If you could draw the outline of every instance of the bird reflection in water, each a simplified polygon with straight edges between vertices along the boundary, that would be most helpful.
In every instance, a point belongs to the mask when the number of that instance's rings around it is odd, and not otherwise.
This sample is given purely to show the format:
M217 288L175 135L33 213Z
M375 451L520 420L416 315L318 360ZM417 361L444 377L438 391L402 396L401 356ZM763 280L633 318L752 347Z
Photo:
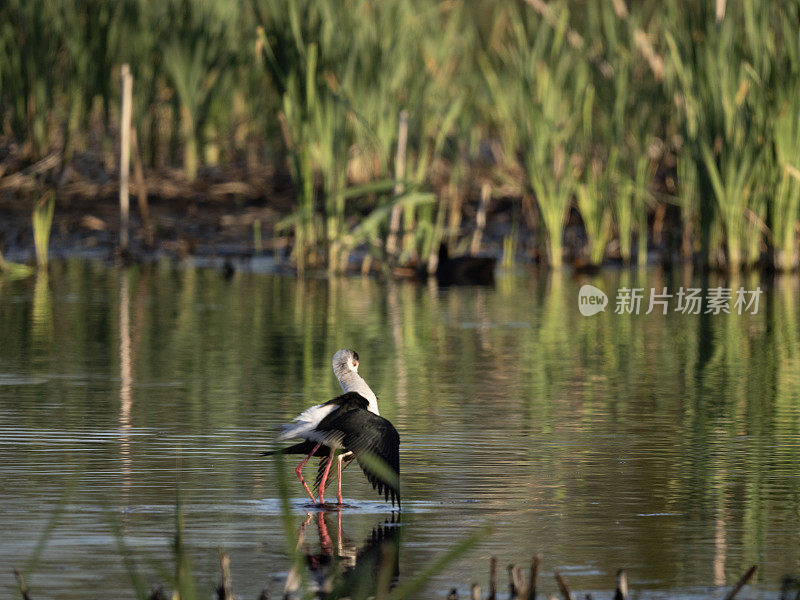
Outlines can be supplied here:
M379 595L378 590L387 592L395 586L399 573L399 517L395 513L374 526L369 536L360 545L348 538L342 529L342 511L329 512L321 511L313 515L309 514L300 527L297 548L303 559L303 564L292 569L287 579L284 592L286 597L299 597L305 595L302 586L302 578L298 568L307 568L307 591L311 591L315 598L334 598L347 597L355 599ZM309 525L315 520L320 546L309 544L312 529Z

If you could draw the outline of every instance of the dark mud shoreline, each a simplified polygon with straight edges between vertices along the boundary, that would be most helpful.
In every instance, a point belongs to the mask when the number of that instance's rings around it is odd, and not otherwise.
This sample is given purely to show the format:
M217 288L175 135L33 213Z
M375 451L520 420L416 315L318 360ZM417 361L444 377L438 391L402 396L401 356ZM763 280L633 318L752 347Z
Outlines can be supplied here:
M289 257L293 242L290 230L276 230L276 224L292 213L294 202L290 182L264 167L256 170L205 170L194 183L186 181L178 170L146 173L147 201L152 243L148 243L135 185L131 184L130 251L123 258L127 261L150 261L162 258L181 259L191 256L214 264L229 261L250 261L268 258L272 265L266 268L290 267ZM0 178L0 250L6 260L32 264L35 260L31 214L35 201L48 191L54 192L56 201L50 241L50 258L84 256L114 261L120 258L118 247L120 220L118 182L113 179L114 174L105 174L96 180L76 179L59 184L54 175L29 181L33 176L24 169ZM510 202L496 200L485 236L485 250L496 255L500 253L503 238L494 231L507 229L511 211ZM473 206L465 206L465 220L470 218ZM263 261L258 261L257 271L265 267ZM37 166L31 165L26 170L35 172ZM353 260L357 261L360 253L354 253ZM350 267L359 270L355 261Z
M112 261L122 259L131 262L193 257L213 266L238 261L242 266L256 259L255 270L281 268L294 272L289 258L294 242L290 227L281 230L277 225L297 208L295 193L289 174L266 164L201 169L196 180L188 182L179 168L146 169L143 174L148 222L143 219L139 187L134 176L130 184L130 251L121 257L118 248L120 223L118 171L108 167L99 154L87 153L75 157L64 167L60 153L53 153L34 163L20 159L21 151L7 146L0 148L0 250L6 260L31 264L35 261L31 215L34 203L48 191L55 194L55 209L50 241L50 258L86 256ZM489 204L480 253L500 259L503 253L503 241L517 221L516 261L527 263L545 262L536 216L520 208L516 198L497 194ZM668 209L651 217L650 230L659 229L660 247L650 249L650 262L663 262L663 256L677 252L680 230L679 216ZM574 206L564 230L565 261L581 271L586 237L581 219ZM450 238L451 249L462 250L475 228L480 189L465 189L459 234ZM356 251L351 257L349 271L358 272L364 253ZM359 219L357 206L351 207L350 226L355 228ZM619 263L612 248L608 249L605 265ZM152 235L147 236L146 223Z
M262 247L264 252L273 252L287 246L287 238L271 236L273 225L282 215L273 208L260 206L252 202L166 201L150 201L150 216L153 234L152 246L146 243L142 222L135 208L131 215L131 257L136 260L165 255L180 258L190 255L249 255L254 253L253 224L259 220L265 233ZM113 257L116 253L119 235L119 207L113 200L89 201L62 200L57 196L50 244L51 258L85 254ZM0 200L0 247L8 261L29 262L34 260L33 232L31 222L32 200L10 203Z
M135 261L156 259L162 257L182 258L188 256L251 256L255 253L272 254L283 251L289 244L288 238L273 233L275 223L291 211L291 190L268 167L253 169L205 169L195 182L186 181L176 168L145 173L151 240L147 239L141 210L137 202L138 190L134 182L131 186L131 246L128 258ZM93 169L68 166L61 170L57 161L42 161L25 167L8 159L0 169L0 249L7 260L31 263L35 260L31 216L34 202L46 192L54 191L56 202L50 241L50 256L56 258L80 255L111 259L118 257L120 218L117 176L98 167ZM262 231L260 252L253 232Z

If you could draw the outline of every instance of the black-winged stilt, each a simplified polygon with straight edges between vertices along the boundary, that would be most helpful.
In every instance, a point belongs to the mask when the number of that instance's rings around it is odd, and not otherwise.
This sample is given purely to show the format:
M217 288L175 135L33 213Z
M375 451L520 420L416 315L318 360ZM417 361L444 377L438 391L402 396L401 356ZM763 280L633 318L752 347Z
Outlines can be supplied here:
M295 471L301 483L313 502L318 502L303 477L302 468L316 454L323 459L317 479L320 504L324 504L324 491L333 462L336 457L338 478L337 499L339 504L343 504L341 488L341 472L355 457L374 489L394 505L395 501L400 505L399 477L399 436L393 425L379 414L376 395L358 373L359 357L354 350L344 349L336 352L332 360L333 370L345 393L322 404L315 405L307 409L286 426L278 437L278 441L300 438L304 441L284 449L263 453L269 455L278 452L285 454L307 454Z

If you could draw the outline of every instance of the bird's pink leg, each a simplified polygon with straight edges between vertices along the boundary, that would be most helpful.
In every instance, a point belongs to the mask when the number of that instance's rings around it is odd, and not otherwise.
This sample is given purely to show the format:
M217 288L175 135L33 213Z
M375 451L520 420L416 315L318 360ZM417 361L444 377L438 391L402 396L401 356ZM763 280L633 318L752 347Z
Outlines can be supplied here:
M341 556L343 548L342 538L341 515L341 511L337 511L337 539L338 549Z
M305 458L295 470L295 472L301 483L310 497L313 503L315 499L312 493L304 479L302 475L302 470L305 465L321 446L319 442Z
M317 514L319 535L320 535L320 546L324 553L330 556L333 556L332 543L324 517L325 512L318 512Z
M343 504L342 489L342 454L338 455L337 473L338 477L337 496L338 504L341 505Z
M319 491L319 504L324 504L324 490L334 458L334 451L335 450L331 449L331 453L326 465L322 478L320 482Z

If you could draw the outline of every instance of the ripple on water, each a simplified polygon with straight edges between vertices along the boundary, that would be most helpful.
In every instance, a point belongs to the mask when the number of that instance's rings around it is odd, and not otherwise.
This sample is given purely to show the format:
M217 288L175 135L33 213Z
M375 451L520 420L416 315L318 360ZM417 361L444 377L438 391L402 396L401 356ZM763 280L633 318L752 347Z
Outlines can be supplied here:
M39 385L49 382L49 377L39 376L28 376L4 373L0 373L0 386L16 386Z
M364 500L347 501L341 509L341 513L354 514L389 514L393 512L398 512L398 507L385 502ZM302 498L294 498L289 500L289 507L292 514L301 514L323 512L336 512L340 510L335 504L327 504L323 507ZM252 512L262 514L283 514L282 500L278 498L245 501L244 505L249 506ZM426 501L409 501L402 503L402 513L412 513L429 512L440 506L440 502Z
M401 579L421 570L486 521L497 529L415 597L433 597L472 579L485 586L488 556L518 563L541 551L547 573L559 564L575 589L609 599L617 567L629 570L633 597L695 599L723 596L719 587L703 587L722 563L729 586L758 556L760 575L741 596L756 598L798 567L800 428L798 338L796 298L767 291L776 308L747 321L734 315L699 323L680 314L572 319L580 282L567 278L508 280L496 290L431 292L368 280L297 280L280 277L238 276L227 282L216 272L138 267L128 272L131 364L128 403L121 398L119 271L55 265L50 275L50 310L32 322L34 297L28 283L2 285L0 299L0 564L28 555L72 481L76 481L36 578L41 595L84 599L101 583L106 596L130 595L105 512L110 505L124 526L127 544L167 550L174 522L176 489L180 488L187 538L200 573L216 574L219 546L230 548L236 585L261 584L265 568L284 576L289 568L274 470L258 452L273 447L276 428L309 404L337 391L328 361L339 342L362 352L364 373L402 437L404 547L401 553ZM327 515L331 535L340 515L344 532L358 542L394 514L354 468L344 476L350 479L348 505ZM310 513L326 517L291 481L289 509L298 528ZM606 288L662 282L630 279L610 275ZM65 582L64 569L72 569L98 581ZM7 578L0 577L0 598L15 593ZM305 532L312 543L319 537L314 518Z

